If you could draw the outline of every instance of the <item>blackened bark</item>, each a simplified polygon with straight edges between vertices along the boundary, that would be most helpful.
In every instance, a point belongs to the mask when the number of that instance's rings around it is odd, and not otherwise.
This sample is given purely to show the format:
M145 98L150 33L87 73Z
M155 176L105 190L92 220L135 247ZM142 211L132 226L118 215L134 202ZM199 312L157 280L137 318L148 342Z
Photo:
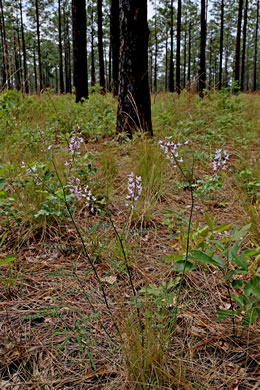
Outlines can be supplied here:
M74 79L74 84L76 91L76 103L80 102L84 98L88 98L88 88L87 65L86 38L86 5L85 0L72 0L72 13L73 51Z
M186 24L185 22L185 27L184 44L184 54L183 71L183 87L185 90L186 86L186 66L187 50L187 35Z
M37 92L37 70L36 63L36 59L35 46L33 49L33 59L34 75L34 82L35 92Z
M94 13L92 8L91 15L91 84L93 87L96 83L96 79L95 62L94 45Z
M246 50L246 43L247 27L247 23L248 5L248 0L245 1L244 15L243 34L243 41L242 52L241 71L241 83L240 87L241 91L244 91L245 73L245 68Z
M187 77L189 86L190 89L191 79L191 21L189 21L189 33L188 50L188 73Z
M98 26L98 43L99 63L99 75L100 85L103 89L104 91L105 87L104 60L103 40L103 36L102 9L102 0L97 0L97 6Z
M20 0L19 4L20 14L21 33L22 42L23 58L23 65L24 83L24 90L26 94L27 92L28 94L29 90L27 71L27 57L25 40L24 31L23 19L23 15L22 0Z
M63 11L64 25L64 41L65 61L65 91L66 93L70 93L72 92L71 87L71 57L70 52L71 54L70 45L69 32L69 28L68 17L66 17L66 10L64 7Z
M240 82L240 50L241 34L242 18L243 4L243 0L239 0L238 16L237 29L236 45L235 64L235 73L234 75L235 81Z
M258 36L259 18L259 0L257 0L257 10L256 23L255 34L254 51L254 66L253 83L253 91L256 91L257 87L257 56L258 40Z
M221 0L221 17L220 36L220 46L219 53L220 51L219 69L219 80L218 89L221 90L222 86L222 76L223 58L223 49L224 31L224 0Z
M166 30L166 34L165 51L165 91L169 90L168 89L168 30Z
M35 0L36 18L36 24L37 38L37 42L38 60L39 75L40 83L40 88L43 88L42 77L42 71L41 54L40 36L40 31L39 14L39 9L38 0Z
M5 22L3 6L2 0L0 0L1 16L2 31L3 37L3 88L5 88L7 83L9 89L10 87L10 82L9 73L10 75L9 67L8 48L8 43L7 43L5 27Z
M201 0L201 24L200 45L200 61L199 82L199 94L202 99L204 95L203 91L206 86L206 31L207 27L206 18L206 4L205 0Z
M157 27L157 15L156 4L156 0L155 3L155 27L154 32L155 36L155 52L154 57L155 55L154 62L154 92L157 92L157 81L158 63L157 65L158 59L158 44Z
M181 0L178 0L178 4L177 21L177 42L176 61L176 90L179 95L181 92L180 73L180 56L181 36L181 19L182 5Z
M173 0L171 0L170 13L170 20L171 18L170 27L170 61L169 78L169 92L174 92L174 72L173 53Z
M148 79L148 44L149 32L147 20L147 0L120 0L120 39L121 43L120 52L120 74L119 95L116 133L120 133L124 132L131 138L135 131L142 131L152 136L151 107L149 86Z
M119 14L119 0L112 0L111 3L111 35L112 57L112 88L113 96L118 96L119 73L119 63L120 41L120 37Z
M14 43L15 61L15 87L17 90L21 90L21 85L20 70L19 55L18 51L19 45L19 37L14 37Z
M3 9L2 8L2 0L0 0L0 27L1 37L2 61L2 89L6 87L6 78L5 61L5 49L4 32L2 16Z
M61 15L61 7L60 0L58 0L58 21L59 39L59 69L60 87L60 93L64 93L64 86L63 69L63 59L62 40L62 34Z

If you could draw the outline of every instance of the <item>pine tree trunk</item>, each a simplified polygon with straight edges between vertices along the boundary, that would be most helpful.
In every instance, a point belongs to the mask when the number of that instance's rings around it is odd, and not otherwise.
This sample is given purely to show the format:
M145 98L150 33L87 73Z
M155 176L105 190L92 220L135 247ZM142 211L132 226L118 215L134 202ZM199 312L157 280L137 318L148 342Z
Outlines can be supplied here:
M257 0L257 12L256 23L254 45L254 66L253 83L253 91L256 91L257 87L257 58L258 40L258 36L259 18L259 0Z
M219 69L219 80L218 89L221 90L222 86L222 75L223 57L223 49L224 31L224 0L221 0L221 17L220 36L220 46L219 53L220 51Z
M189 21L189 33L188 50L188 73L187 77L188 79L189 87L190 89L191 83L191 21Z
M100 85L103 89L103 92L105 89L105 82L104 57L103 42L103 38L102 11L102 0L97 0L97 5L98 25L98 43L99 63L99 77Z
M180 56L181 36L181 19L182 5L181 0L178 0L178 4L177 23L177 42L176 61L176 90L179 95L181 92L180 73L181 73L180 66L181 66L180 61Z
M206 21L206 5L205 0L201 0L201 26L200 47L200 62L199 83L199 94L202 99L204 95L203 91L206 86L206 28L207 30Z
M84 98L88 98L88 84L87 69L86 34L86 5L85 0L72 0L72 10L73 50L74 79L74 84L76 91L76 103L80 102Z
M33 59L34 75L34 85L35 91L36 93L38 89L37 84L37 72L36 59L35 46L33 49Z
M36 22L37 38L37 42L38 60L39 75L40 83L40 88L43 88L42 76L42 72L41 55L40 37L40 30L39 15L39 11L38 0L35 0L36 18Z
M1 41L2 59L2 85L1 89L4 89L6 86L6 78L5 61L5 50L4 35L3 30L2 13L2 9L0 9L0 25ZM1 7L1 3L0 1L0 5Z
M155 45L154 62L154 91L156 94L157 90L157 81L158 63L158 45L157 28L157 15L156 4L156 0L155 3L155 26L154 31Z
M113 95L114 97L118 96L119 74L119 60L120 42L120 38L119 15L119 0L112 0L111 3L111 24L110 29L111 35L112 57L112 89Z
M245 69L246 51L246 43L247 27L247 23L248 5L248 0L245 1L244 16L243 35L242 57L241 66L241 85L240 87L241 91L244 91L245 73Z
M186 24L185 22L185 27L184 44L184 50L183 67L183 87L185 90L186 86L186 66L187 50L187 35Z
M65 92L67 93L71 93L71 63L70 48L69 29L68 18L66 18L66 11L65 6L63 10L64 26L64 41L65 61Z
M10 79L9 60L8 49L8 45L6 37L5 22L3 6L2 0L0 0L1 21L3 37L3 88L5 88L7 85L10 89Z
M169 92L174 92L174 72L173 53L173 0L171 0L170 13L171 22L170 23L170 61L169 78Z
M62 35L61 16L61 7L60 0L58 0L58 21L59 39L59 69L60 87L60 93L64 93L64 86L63 69L63 59L62 40Z
M237 27L236 47L235 62L235 71L234 78L238 83L239 85L240 79L240 50L241 34L242 18L243 4L243 0L239 0L238 18Z
M121 43L120 52L120 74L119 95L116 132L119 133L125 132L130 139L135 131L142 131L152 136L151 107L149 86L148 79L148 44L149 32L147 20L147 0L120 0L120 39Z
M169 90L168 89L168 30L166 30L166 35L165 52L165 91Z
M91 84L93 87L96 83L96 79L95 62L94 43L94 13L92 8L91 15Z
M23 15L22 0L20 0L19 5L20 11L20 15L21 33L22 42L23 58L23 65L24 83L24 90L26 94L27 92L28 94L29 90L27 71L27 57L25 40L24 31L23 19Z

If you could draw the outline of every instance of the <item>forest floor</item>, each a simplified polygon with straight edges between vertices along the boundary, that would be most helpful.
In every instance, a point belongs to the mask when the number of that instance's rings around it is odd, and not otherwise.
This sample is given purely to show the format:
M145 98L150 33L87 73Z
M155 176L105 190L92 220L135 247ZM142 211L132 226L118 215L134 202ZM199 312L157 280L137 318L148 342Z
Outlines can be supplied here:
M1 92L0 97L0 267L0 389L51 389L168 389L243 390L260 388L259 366L260 362L260 287L259 195L260 179L259 153L260 147L260 94L242 94L234 96L226 90L207 95L203 100L189 93L152 95L153 140L137 134L132 140L115 137L116 103L110 95L92 94L87 102L76 106L73 96L55 96L51 92L27 97L15 91ZM141 176L142 190L137 200L128 197L129 174ZM177 155L174 160L160 147L159 140ZM87 185L89 191L89 202L82 192Z

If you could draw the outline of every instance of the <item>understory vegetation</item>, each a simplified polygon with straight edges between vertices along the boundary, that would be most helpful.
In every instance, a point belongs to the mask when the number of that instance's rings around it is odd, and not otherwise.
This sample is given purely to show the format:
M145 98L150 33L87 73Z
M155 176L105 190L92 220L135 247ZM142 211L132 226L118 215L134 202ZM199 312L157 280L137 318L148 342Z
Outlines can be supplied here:
M259 389L260 245L259 239L260 145L260 94L232 94L227 88L207 95L202 101L197 95L184 92L180 95L163 93L152 96L153 139L140 133L129 139L123 134L115 136L117 105L112 96L93 93L81 104L75 104L72 95L58 96L47 90L43 94L26 96L16 91L3 91L0 97L0 389Z

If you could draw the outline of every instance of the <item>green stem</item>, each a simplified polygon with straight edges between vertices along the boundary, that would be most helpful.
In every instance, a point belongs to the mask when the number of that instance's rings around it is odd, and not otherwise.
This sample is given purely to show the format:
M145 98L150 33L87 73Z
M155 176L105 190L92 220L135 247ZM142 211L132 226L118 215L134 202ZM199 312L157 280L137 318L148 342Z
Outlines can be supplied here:
M119 329L118 326L113 317L107 298L103 284L98 274L95 266L88 252L84 241L81 233L79 229L71 212L70 208L66 199L66 195L64 186L62 182L56 167L54 160L52 158L52 163L59 182L61 186L63 194L64 202L75 229L81 242L84 252L85 255L94 273L97 281L101 289L104 301L111 318L114 326L118 333L121 340L122 340L122 337Z

